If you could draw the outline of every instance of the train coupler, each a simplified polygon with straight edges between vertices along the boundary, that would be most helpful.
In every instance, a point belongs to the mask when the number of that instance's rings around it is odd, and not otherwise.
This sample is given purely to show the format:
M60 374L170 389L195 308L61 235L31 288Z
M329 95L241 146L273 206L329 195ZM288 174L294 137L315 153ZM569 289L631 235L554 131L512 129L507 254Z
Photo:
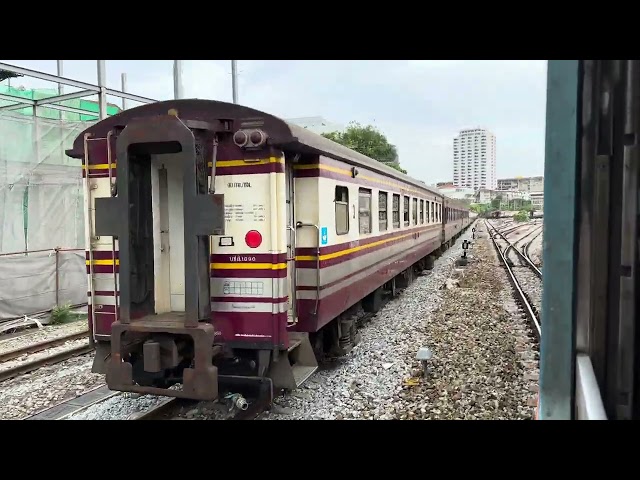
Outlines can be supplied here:
M218 399L218 370L212 363L213 351L214 329L210 323L201 323L194 327L185 327L182 321L158 321L157 316L149 320L137 320L130 323L115 322L112 326L111 345L111 358L108 364L106 376L107 385L112 390L212 401ZM189 338L193 344L193 362L182 370L182 389L166 388L162 373L178 366L180 358L174 338ZM134 343L124 345L125 339Z

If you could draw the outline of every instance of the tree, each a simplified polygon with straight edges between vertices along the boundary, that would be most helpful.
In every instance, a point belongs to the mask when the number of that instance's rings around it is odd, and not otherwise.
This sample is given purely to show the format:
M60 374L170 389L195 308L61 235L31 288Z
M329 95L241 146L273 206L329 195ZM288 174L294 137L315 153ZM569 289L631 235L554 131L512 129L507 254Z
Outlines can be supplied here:
M495 209L499 209L501 204L502 198L502 196L501 195L497 195L491 202L491 206Z
M6 70L0 69L0 82L5 80L7 79L23 77L23 75L21 74L17 74Z
M530 216L528 212L524 210L520 210L515 214L513 216L514 221L519 222L524 222L528 221Z
M356 122L351 122L343 133L336 131L322 134L324 137L358 152L406 174L408 172L400 166L398 158L397 148L388 142L387 137L371 125L363 126Z

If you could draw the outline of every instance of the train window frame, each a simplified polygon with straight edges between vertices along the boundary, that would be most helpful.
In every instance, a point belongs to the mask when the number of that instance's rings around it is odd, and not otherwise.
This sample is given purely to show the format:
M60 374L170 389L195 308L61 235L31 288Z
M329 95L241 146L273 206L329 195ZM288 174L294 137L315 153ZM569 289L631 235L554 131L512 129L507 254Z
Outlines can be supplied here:
M406 195L403 195L403 226L407 228L410 224L410 197Z
M335 206L334 210L335 218L335 227L336 235L344 235L348 234L350 229L349 210L349 187L342 185L336 185L334 193L334 200ZM346 227L341 229L340 227L345 225L339 224L339 211L344 209L344 217L346 220ZM344 200L345 196L342 193L346 193L346 201Z
M358 227L359 234L364 235L370 235L372 232L372 190L364 188L359 188L358 193ZM363 216L367 217L368 219L367 225L368 231L363 231ZM363 207L363 199L367 201Z
M378 227L379 231L388 231L388 192L379 190L378 193ZM384 208L380 207L384 203ZM384 198L384 202L380 201Z
M432 204L431 215L431 222L434 223L436 221L435 216L435 207L434 209L435 202L429 202Z
M430 206L431 202L428 200L426 200L425 203L425 222L426 224L430 224L430 216L429 218L430 212Z
M412 203L412 212L413 226L418 225L418 199L414 197L413 196Z
M423 225L424 223L424 200L422 199L420 199L420 224Z
M400 228L401 223L400 218L400 194L393 194L392 201L392 222L393 228ZM397 221L395 220L397 216Z

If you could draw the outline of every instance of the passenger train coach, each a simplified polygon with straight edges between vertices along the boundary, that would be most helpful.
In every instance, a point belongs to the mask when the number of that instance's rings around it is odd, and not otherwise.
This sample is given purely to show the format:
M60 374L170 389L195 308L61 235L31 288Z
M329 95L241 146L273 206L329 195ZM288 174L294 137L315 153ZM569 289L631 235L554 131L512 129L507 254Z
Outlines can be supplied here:
M384 294L408 286L417 271L430 268L436 256L448 248L470 223L469 210L421 182L354 151L266 113L238 105L206 100L175 100L146 105L126 111L95 124L80 134L67 154L83 160L85 194L87 262L90 336L97 350L92 371L105 374L110 389L203 399L217 399L220 385L257 382L270 388L295 388L316 370L318 354L345 355L359 340L357 320L360 311L376 312Z

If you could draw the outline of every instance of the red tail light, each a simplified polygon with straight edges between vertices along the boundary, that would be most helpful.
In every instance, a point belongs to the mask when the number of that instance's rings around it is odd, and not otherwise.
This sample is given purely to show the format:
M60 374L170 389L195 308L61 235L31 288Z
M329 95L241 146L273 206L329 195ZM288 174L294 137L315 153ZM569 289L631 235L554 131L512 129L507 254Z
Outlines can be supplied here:
M256 248L260 246L262 242L262 236L259 232L255 230L252 230L247 233L245 237L245 241L248 247L252 248Z

